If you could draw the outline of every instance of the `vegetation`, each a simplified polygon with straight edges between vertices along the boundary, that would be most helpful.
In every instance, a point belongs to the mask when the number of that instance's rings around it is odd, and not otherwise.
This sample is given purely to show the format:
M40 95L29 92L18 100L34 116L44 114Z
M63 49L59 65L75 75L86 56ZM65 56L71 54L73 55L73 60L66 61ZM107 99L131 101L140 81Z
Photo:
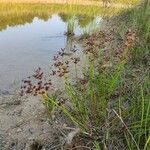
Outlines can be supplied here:
M140 5L125 11L117 16L113 17L111 21L114 23L120 23L114 25L115 33L113 29L109 34L99 30L99 33L95 33L86 39L88 47L85 51L88 63L87 67L85 67L81 78L76 68L78 64L82 59L76 55L76 48L73 49L73 53L75 53L75 57L72 57L67 60L64 59L65 53L64 49L58 52L58 56L54 56L54 68L51 72L51 77L53 76L63 78L65 90L63 97L54 93L54 85L49 78L46 82L44 79L44 74L40 68L36 70L34 76L33 74L34 82L29 76L27 80L23 81L25 85L21 87L21 96L25 93L42 96L45 105L51 114L55 108L60 109L72 122L77 131L70 143L71 148L76 149L93 149L97 150L106 149L115 149L146 150L150 149L150 19L150 5L148 0L146 0ZM69 65L74 63L76 76L76 80L72 81L69 77ZM109 52L105 46L105 42L110 43L110 48ZM95 44L99 38L103 39L99 45ZM117 38L117 45L112 39ZM75 138L80 140L73 141ZM66 103L70 103L69 107Z
M6 26L11 26L22 25L26 23L31 23L35 17L38 17L40 19L45 20L45 21L49 19L52 14L63 14L67 16L81 16L79 15L85 16L83 15L89 16L89 19L94 16L96 15L98 16L99 15L103 16L112 15L118 12L119 11L121 11L121 8L116 9L110 8L107 9L107 12L105 8L101 8L101 9L97 6L89 6L75 5L71 5L65 4L67 5L59 4L22 4L4 3L0 3L0 30L6 29L8 27ZM68 21L67 17L66 19L62 21Z
M29 0L31 1L25 0L12 0L14 1L8 0L0 0L0 2L7 3L11 3L9 2L14 3L31 3L29 4L34 3L48 3L52 4L55 3L66 4L64 3L72 4L76 3L84 5L91 4L95 4L93 3L97 2L96 4L100 2L106 1L104 0L68 0L64 1L58 0ZM135 4L140 1L138 0L112 0L109 2L114 3L129 4Z

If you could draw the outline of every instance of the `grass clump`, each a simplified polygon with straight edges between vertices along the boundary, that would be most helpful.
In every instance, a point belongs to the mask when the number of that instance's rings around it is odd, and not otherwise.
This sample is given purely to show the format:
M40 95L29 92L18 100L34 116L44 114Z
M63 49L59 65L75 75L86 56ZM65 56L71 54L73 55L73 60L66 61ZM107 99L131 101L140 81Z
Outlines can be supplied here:
M24 89L21 94L23 94L25 89L25 93L33 93L36 95L40 94L43 97L45 104L50 112L57 107L73 122L75 128L79 128L79 132L73 135L69 144L71 148L76 149L81 148L98 150L103 149L128 149L133 150L135 149L140 150L142 149L149 150L150 146L150 70L149 65L150 55L150 49L148 40L150 35L149 24L149 13L149 2L146 0L137 8L135 8L126 13L127 17L130 21L126 25L128 26L121 32L124 32L124 36L120 43L121 48L111 52L111 57L105 52L105 48L97 51L95 48L94 42L90 40L88 43L93 49L86 53L88 60L88 67L86 67L82 77L79 77L76 69L76 79L73 83L69 78L69 72L68 68L71 61L76 67L80 62L82 58L73 57L66 61L64 61L64 48L54 58L54 65L56 69L52 71L52 75L63 78L65 90L66 99L64 99L58 95L53 95L48 93L49 88L53 89L52 81L46 82L44 81L40 82L43 77L43 73L38 70L34 76L38 81L36 84L31 81L23 81L28 84L21 89ZM76 138L81 139L80 143L72 141ZM147 63L143 62L147 56ZM109 61L109 66L105 63ZM69 102L69 106L65 104ZM109 40L105 37L108 43ZM76 53L75 49L73 53Z

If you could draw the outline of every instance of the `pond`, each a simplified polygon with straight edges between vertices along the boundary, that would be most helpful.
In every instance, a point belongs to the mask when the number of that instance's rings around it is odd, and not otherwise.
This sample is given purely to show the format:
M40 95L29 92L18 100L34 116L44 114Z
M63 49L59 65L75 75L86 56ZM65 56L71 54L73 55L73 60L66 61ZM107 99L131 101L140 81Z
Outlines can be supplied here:
M0 4L0 66L0 89L3 90L9 89L19 84L22 78L27 76L35 69L40 66L45 69L49 67L50 62L54 56L60 48L66 48L66 51L69 51L74 44L72 36L66 36L64 33L68 31L75 33L75 36L91 32L97 28L101 22L102 18L99 14L99 8L87 7L82 8L77 6L76 7L55 5L33 5L31 6L27 5L11 4L8 5L4 4Z

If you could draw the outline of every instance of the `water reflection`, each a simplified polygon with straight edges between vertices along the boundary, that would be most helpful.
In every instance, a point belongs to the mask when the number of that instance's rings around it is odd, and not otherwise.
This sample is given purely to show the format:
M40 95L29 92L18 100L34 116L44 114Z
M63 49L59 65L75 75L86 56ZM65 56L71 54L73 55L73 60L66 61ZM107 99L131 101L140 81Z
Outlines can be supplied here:
M78 22L80 27L83 28L84 28L90 24L91 21L92 23L95 17L93 16L81 15L77 15Z
M108 16L113 15L116 13L117 13L123 9L106 8L108 9L102 8L104 7L100 8L99 6L95 6L89 5L90 6L78 5L72 5L52 4L17 4L9 3L11 4L4 3L0 3L0 30L6 29L9 26L23 25L27 23L32 23L33 19L36 17L45 21L46 21L54 14L60 14L61 17L64 22L69 21L72 16L76 15L80 23L81 27L86 26L93 17L94 16ZM66 15L67 13L67 17Z

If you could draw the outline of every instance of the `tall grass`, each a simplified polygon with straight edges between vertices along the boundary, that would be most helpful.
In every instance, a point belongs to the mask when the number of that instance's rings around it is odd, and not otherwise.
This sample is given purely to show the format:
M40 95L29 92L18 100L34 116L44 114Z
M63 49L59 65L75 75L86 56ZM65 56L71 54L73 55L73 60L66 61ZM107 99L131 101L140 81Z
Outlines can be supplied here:
M142 40L138 43L136 43L134 47L128 49L127 55L132 55L131 60L138 63L140 67L142 73L142 77L137 78L141 80L139 82L133 81L129 78L124 78L124 74L128 73L128 70L130 66L130 60L122 61L117 64L113 69L105 69L104 71L100 71L96 70L93 62L90 62L88 71L89 79L87 86L80 92L82 85L78 84L76 88L70 83L67 82L66 87L67 93L70 101L73 106L73 114L68 109L68 114L73 117L72 121L90 136L100 144L96 145L102 149L110 149L111 143L116 138L118 143L121 144L117 147L122 147L122 146L126 149L143 149L148 150L150 147L149 136L150 138L150 94L149 90L150 82L149 73L150 69L149 67L149 63L144 63L146 69L143 68L143 61L138 61L147 57L148 60L150 55L149 44L148 40L150 37L150 23L148 18L150 18L150 8L148 0L145 0L141 7L133 9L130 15L132 22L129 22L132 24L132 28L137 29L137 36ZM126 84L126 80L129 80L131 83L127 92L123 87L124 93L123 95L119 89ZM118 96L114 96L116 91L119 92ZM101 135L101 139L97 137ZM141 51L137 51L138 48ZM130 71L133 72L132 68ZM123 141L118 141L121 139ZM132 67L135 68L136 66Z
M149 44L150 34L150 4L148 0L145 0L142 5L144 6L138 9L138 8L132 11L131 14L131 20L133 20L132 22L132 26L136 28L138 31L137 33L139 38L138 42L138 46L137 46L133 49L131 53L132 53L133 58L134 62L138 61L140 60L145 62L145 64L148 63L148 57L150 53L149 54L150 42Z
M93 4L98 4L104 1L102 0L64 0L66 1L58 0L0 0L1 3L28 3L32 4L39 3L45 3L56 4L54 3L61 4L65 4L65 3L69 4L73 4L77 3L81 5L85 5L86 4L90 5ZM121 4L119 3L124 4L136 4L136 3L140 1L138 0L111 0L111 3L115 3L119 4L117 3Z

